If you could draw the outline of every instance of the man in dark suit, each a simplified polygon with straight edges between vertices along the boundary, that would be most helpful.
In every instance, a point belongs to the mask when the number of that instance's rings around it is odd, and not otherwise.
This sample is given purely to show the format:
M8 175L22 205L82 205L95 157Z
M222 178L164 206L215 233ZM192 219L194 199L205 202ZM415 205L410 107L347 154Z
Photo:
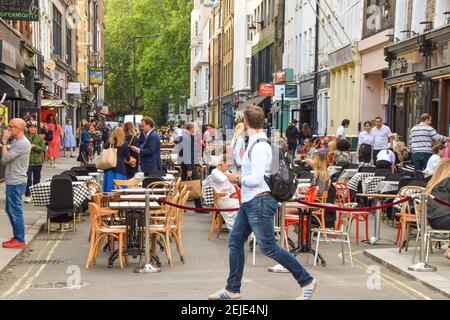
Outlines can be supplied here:
M157 133L154 129L154 121L149 117L144 117L141 122L142 129L144 134L144 142L140 146L140 148L134 146L130 146L131 149L136 152L140 155L140 163L141 169L145 176L149 176L152 171L159 171L163 169L160 152L160 139Z

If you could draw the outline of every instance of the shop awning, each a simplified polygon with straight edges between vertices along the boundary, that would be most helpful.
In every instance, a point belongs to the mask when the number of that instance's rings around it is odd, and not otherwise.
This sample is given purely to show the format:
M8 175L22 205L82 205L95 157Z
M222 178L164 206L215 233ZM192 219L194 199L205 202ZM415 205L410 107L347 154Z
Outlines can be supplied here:
M33 94L17 81L13 78L8 75L4 74L0 74L0 99L6 92L6 100L25 100L31 102L34 100Z
M44 108L64 108L68 106L68 105L64 100L60 99L42 99L41 103L41 107Z
M252 99L248 100L241 104L239 106L236 110L241 111L248 107L255 105L255 106L259 106L266 98L271 98L269 97L263 96L259 96Z

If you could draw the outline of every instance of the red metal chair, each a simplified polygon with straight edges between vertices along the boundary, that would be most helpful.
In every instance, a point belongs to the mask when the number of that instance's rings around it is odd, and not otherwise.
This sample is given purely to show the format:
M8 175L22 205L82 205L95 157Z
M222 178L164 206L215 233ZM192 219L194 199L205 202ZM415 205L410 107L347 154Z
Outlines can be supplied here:
M351 195L350 190L347 184L343 183L335 183L336 198L338 203L338 207L346 207L348 208L351 203L350 200ZM351 212L352 216L351 222L356 221L356 244L359 245L359 222L365 222L366 236L366 241L369 242L368 219L370 212L366 211L356 212ZM341 214L339 211L337 229L340 230L341 220Z
M288 234L289 226L292 225L299 225L299 215L290 214L286 214L285 219L285 225L286 241L288 238ZM319 189L318 187L311 187L305 194L305 196L304 201L312 203L313 202L315 202L318 195ZM308 228L303 228L303 238L305 242L306 240L306 229ZM305 224L307 221L307 217L305 216L304 215L303 223ZM299 231L300 233L300 228Z

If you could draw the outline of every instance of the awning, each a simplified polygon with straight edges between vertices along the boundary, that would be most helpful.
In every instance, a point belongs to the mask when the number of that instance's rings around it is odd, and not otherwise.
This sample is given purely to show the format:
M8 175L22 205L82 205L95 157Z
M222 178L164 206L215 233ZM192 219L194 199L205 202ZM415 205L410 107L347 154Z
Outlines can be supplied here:
M41 107L44 108L64 108L68 106L68 105L64 100L60 99L56 100L57 99L42 99L41 103Z
M6 93L6 100L25 100L31 102L34 100L33 94L17 81L13 78L8 75L4 74L0 74L0 96Z
M248 107L253 106L258 106L267 98L271 98L269 97L263 96L259 96L252 99L248 100L241 104L239 106L236 110L241 111Z

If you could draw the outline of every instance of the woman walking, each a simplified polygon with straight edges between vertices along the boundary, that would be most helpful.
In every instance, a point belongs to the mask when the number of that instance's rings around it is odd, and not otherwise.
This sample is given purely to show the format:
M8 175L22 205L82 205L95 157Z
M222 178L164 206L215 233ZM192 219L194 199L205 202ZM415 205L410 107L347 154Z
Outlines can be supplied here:
M74 158L73 154L73 150L76 146L75 138L73 134L73 130L71 120L67 118L64 128L64 141L63 139L64 145L64 157L66 157L66 151L70 151L70 158Z
M61 127L56 120L52 114L47 120L47 133L53 138L48 140L48 152L49 162L51 167L56 167L56 159L60 157L61 141L62 128Z
M139 140L134 124L132 122L128 122L124 124L124 127L125 139L128 144L128 147L132 146L139 147L140 147ZM138 171L139 165L139 154L130 149L130 156L136 159L135 166L131 163L126 163L127 175L127 179L129 179L133 178Z
M117 163L116 167L104 171L103 192L111 192L114 188L114 180L127 180L127 169L124 161L130 161L130 150L128 146L128 143L125 139L125 135L124 131L120 127L116 127L113 131L111 136L107 144L104 149L108 149L112 147L117 149Z
M80 142L79 155L77 159L77 161L81 162L81 166L85 166L88 164L89 160L88 149L90 141L89 128L89 124L85 124L81 129L80 138Z
M372 158L372 151L374 143L375 136L372 132L372 124L370 121L366 121L364 124L365 131L360 132L358 139L357 153L359 157L359 162L362 163L370 163Z

